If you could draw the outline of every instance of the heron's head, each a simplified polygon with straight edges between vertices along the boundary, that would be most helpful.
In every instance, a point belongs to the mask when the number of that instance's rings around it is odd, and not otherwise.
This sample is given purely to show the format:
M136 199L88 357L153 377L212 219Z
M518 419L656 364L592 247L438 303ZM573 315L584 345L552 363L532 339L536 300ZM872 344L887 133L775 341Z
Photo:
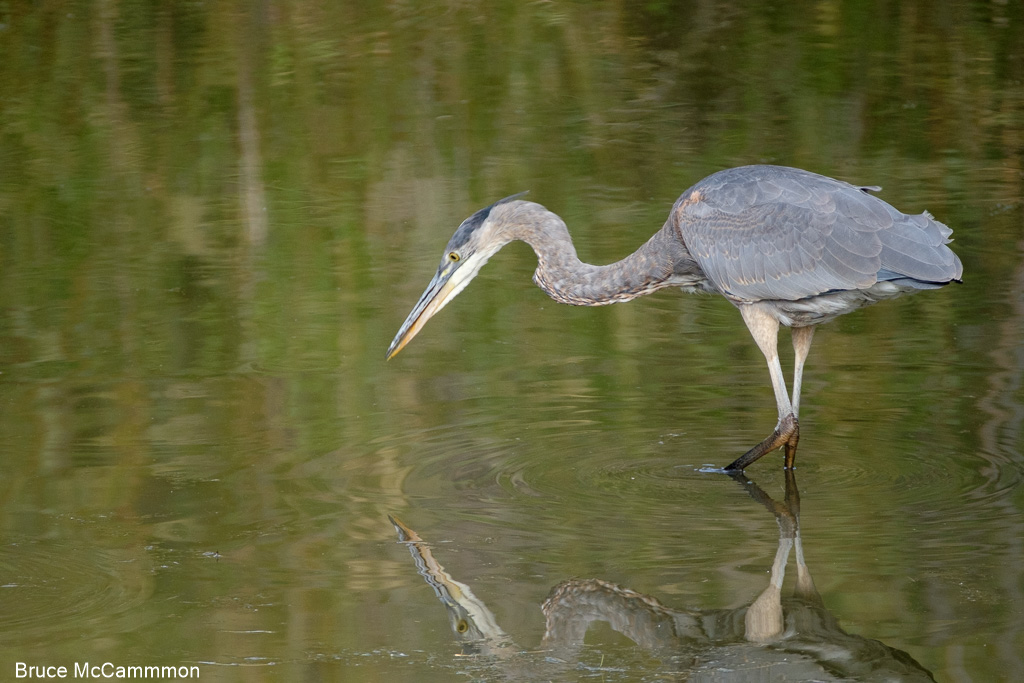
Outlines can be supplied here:
M505 213L502 206L520 197L523 192L501 200L473 214L462 223L447 244L437 271L388 348L387 359L393 357L419 332L428 320L465 288L491 256L512 239L505 227Z

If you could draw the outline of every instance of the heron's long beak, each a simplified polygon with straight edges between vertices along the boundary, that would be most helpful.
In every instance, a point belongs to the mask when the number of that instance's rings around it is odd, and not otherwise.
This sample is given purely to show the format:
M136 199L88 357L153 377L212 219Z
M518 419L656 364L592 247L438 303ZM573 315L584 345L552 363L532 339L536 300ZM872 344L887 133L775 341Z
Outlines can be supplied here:
M428 320L464 289L477 273L487 258L477 254L460 263L449 263L437 272L389 346L386 358L389 359L396 355L422 328Z

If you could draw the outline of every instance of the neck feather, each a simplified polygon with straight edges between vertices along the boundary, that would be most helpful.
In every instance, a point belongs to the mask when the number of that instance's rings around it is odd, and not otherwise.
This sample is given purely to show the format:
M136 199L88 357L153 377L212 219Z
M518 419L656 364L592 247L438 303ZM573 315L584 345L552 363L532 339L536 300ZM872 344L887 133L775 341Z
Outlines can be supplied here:
M619 261L602 267L580 262L565 223L556 215L537 205L523 202L522 212L512 224L507 237L526 241L539 257L533 281L555 301L573 305L597 306L626 301L648 294L668 286L697 286L697 282L687 277L688 266L694 262L682 242L676 238L668 223L635 252Z

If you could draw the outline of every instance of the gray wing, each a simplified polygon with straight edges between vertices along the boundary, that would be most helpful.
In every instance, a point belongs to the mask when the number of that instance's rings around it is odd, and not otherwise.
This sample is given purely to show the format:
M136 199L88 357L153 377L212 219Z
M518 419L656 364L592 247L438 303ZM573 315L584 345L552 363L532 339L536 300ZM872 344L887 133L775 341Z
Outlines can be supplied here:
M947 245L952 231L926 213L909 216L867 192L880 188L860 187L801 170L774 166L749 166L718 172L699 182L682 195L672 210L681 238L712 284L724 294L740 301L797 300L832 291L866 289L885 279L907 286L927 288L960 279L963 266Z

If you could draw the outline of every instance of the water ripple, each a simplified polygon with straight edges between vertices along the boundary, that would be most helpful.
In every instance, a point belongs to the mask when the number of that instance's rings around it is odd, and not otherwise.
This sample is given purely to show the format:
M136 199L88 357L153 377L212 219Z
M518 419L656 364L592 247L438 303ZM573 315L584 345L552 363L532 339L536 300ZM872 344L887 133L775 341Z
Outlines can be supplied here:
M45 636L49 639L57 628L78 632L89 632L96 622L105 620L143 602L150 591L148 573L136 558L118 558L114 554L100 550L49 543L29 541L5 544L0 549L0 638L24 640Z

